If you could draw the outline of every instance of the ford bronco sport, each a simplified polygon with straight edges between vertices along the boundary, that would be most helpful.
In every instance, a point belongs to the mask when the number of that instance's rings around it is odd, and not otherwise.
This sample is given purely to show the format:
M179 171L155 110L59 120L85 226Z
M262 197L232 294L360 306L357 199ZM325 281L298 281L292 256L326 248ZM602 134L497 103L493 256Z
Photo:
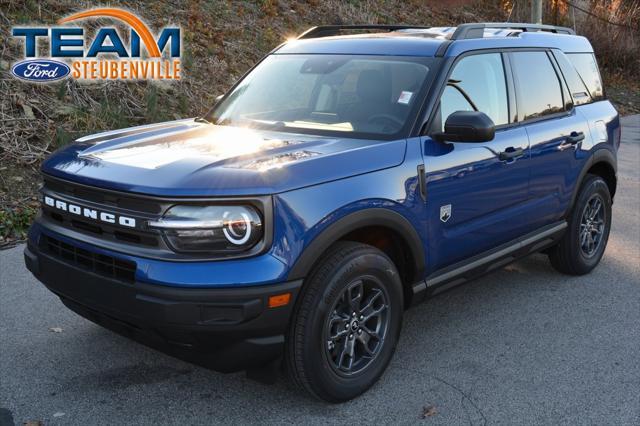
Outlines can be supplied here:
M251 70L202 117L105 132L81 138L50 156L43 164L42 211L31 228L24 258L30 271L75 312L99 324L174 355L206 364L222 372L247 370L256 376L282 361L292 380L318 398L335 402L348 400L367 390L384 372L399 340L403 311L412 304L533 252L547 253L554 268L572 276L589 273L603 257L611 225L620 129L618 113L606 99L591 45L569 29L544 25L487 23L445 28L398 26L318 26L275 49Z

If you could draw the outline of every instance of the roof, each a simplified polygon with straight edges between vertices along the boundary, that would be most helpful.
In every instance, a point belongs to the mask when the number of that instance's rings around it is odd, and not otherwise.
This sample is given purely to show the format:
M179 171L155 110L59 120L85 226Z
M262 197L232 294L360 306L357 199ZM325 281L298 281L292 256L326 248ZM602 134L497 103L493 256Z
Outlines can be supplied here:
M493 23L465 24L456 27L423 27L372 25L315 27L305 32L297 39L286 43L277 49L275 53L282 54L348 54L410 56L457 56L467 51L483 49L500 48L556 48L566 52L593 52L592 47L586 38L575 35L571 29L544 25ZM342 30L363 30L373 30L377 32L346 35L339 35Z
M374 55L413 56L434 56L443 41L434 39L394 33L369 34L326 37L314 39L306 39L290 41L283 45L276 53L281 54L351 54Z

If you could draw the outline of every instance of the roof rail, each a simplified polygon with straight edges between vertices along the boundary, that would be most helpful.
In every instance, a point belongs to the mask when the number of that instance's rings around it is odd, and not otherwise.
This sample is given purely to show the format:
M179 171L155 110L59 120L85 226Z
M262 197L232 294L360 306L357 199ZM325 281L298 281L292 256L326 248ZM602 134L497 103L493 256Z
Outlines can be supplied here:
M343 31L356 30L372 30L393 31L405 29L429 29L429 27L410 25L382 25L366 24L364 25L325 25L312 27L298 36L297 39L305 39L325 37L336 35Z
M542 31L565 34L575 35L574 29L564 27L540 24L518 23L467 23L458 26L451 37L451 40L459 40L479 38L483 38L485 29L507 29L520 30L523 32L535 32Z

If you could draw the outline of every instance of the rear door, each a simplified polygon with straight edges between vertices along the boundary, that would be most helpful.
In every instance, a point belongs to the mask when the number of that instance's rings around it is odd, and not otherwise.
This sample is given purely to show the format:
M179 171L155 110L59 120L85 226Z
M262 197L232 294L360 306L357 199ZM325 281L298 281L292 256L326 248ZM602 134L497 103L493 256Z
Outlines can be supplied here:
M518 121L524 124L530 143L530 172L529 195L531 206L527 220L530 232L541 227L561 220L567 209L586 154L580 149L584 143L590 143L591 136L587 122L583 116L575 109L564 79L551 53L547 51L539 50L510 52L510 61L514 76L518 109Z
M426 182L429 246L429 267L432 272L512 240L522 235L526 225L529 173L529 144L525 128L515 124L513 118L515 99L504 54L496 53L476 53L460 58L454 65L431 122L429 134L442 131L442 125L451 113L462 110L477 110L486 113L497 127L494 140L483 143L442 143L426 136L423 141ZM508 159L501 159L500 153L512 153Z

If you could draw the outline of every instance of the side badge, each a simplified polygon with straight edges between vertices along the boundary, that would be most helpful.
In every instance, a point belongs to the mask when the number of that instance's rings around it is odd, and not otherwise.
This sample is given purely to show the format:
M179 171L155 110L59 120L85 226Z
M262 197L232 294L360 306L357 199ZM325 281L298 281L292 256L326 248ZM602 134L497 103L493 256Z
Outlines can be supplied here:
M447 204L440 207L440 220L443 222L447 222L450 218L452 213L452 209L451 204Z

